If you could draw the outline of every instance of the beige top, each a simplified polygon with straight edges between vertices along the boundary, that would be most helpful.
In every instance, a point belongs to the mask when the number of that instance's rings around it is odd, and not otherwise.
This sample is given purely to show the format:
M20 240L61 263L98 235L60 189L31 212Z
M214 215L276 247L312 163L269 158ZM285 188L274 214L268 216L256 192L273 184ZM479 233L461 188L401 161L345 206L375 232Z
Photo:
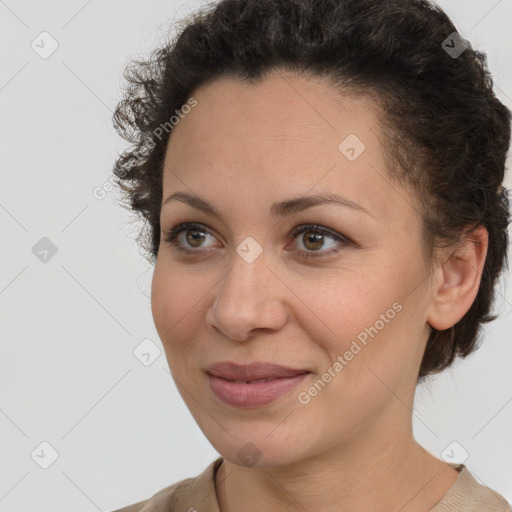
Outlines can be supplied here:
M215 474L223 459L219 457L209 465L201 474L194 478L188 478L167 487L154 494L150 499L136 503L112 512L220 512L215 487ZM466 467L462 464L449 464L461 474L449 490L430 512L512 512L512 506L498 493L486 486L479 484Z

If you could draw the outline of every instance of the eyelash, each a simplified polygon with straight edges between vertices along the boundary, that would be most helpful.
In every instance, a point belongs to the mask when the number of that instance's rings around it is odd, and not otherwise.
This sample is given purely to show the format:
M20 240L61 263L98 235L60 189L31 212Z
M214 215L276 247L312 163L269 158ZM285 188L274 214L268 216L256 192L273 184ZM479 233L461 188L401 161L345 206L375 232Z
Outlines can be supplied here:
M199 231L204 232L213 236L211 232L204 225L192 222L187 222L179 224L168 231L165 235L164 240L170 246L176 245L177 250L189 254L198 254L201 249L192 250L180 247L175 243L180 233L184 231ZM351 245L353 242L347 238L328 229L315 224L306 224L294 228L289 235L293 238L302 233L309 231L322 235L331 237L344 246ZM315 251L299 252L298 256L305 259L329 256L339 252L339 249L332 249L328 251L315 253Z

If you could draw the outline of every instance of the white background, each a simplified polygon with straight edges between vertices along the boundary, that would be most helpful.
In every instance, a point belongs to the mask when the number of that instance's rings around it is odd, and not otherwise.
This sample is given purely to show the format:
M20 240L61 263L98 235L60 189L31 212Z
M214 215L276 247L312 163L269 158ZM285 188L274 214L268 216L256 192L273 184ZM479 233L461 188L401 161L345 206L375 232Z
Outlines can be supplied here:
M127 145L112 128L112 110L121 97L122 73L129 58L142 57L162 43L172 22L203 3L165 0L78 0L58 1L0 0L0 232L1 236L0 269L0 511L107 511L145 499L160 489L184 478L197 475L218 455L200 431L179 396L168 370L164 352L147 368L132 353L146 337L162 348L152 321L149 296L152 267L144 261L135 241L139 227L118 204L118 191L109 192L104 200L94 199L92 189L109 181L114 158ZM485 343L476 354L418 390L414 416L415 437L437 457L455 440L470 454L465 463L478 479L512 501L512 392L511 359L512 297L504 275L497 307L500 318L485 328ZM510 35L512 0L440 1L462 35L487 54L499 99L512 108L512 39ZM40 57L30 45L45 30L58 42L58 48L47 60ZM50 238L58 252L45 264L32 253L32 248L42 237ZM59 456L48 469L43 469L31 457L35 449L40 462L52 452L41 442L47 441Z

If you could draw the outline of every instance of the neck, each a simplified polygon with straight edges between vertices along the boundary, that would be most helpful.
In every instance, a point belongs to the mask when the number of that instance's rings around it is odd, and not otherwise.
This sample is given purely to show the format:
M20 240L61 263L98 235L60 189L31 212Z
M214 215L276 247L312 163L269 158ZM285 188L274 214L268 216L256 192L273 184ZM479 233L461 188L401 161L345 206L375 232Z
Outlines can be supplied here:
M361 431L348 443L335 446L325 452L302 459L292 464L248 467L241 466L224 459L216 474L216 488L221 512L287 511L322 510L326 512L343 510L347 512L394 510L405 512L428 511L439 501L458 478L458 472L426 451L414 440L410 422L405 429L399 432L374 428Z

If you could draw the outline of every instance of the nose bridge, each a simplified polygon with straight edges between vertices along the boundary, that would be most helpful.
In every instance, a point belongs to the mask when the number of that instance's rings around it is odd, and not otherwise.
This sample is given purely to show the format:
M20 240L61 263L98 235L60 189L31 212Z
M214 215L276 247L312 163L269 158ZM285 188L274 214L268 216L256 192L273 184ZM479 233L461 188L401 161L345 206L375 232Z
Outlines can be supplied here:
M233 255L231 267L223 279L207 317L210 324L214 325L227 336L234 339L243 340L248 336L250 331L256 328L266 328L277 329L285 320L285 312L274 287L269 286L269 280L272 273L267 267L267 260L262 252L253 259L245 257L255 247L245 246L243 242L237 249L237 253Z
M268 278L265 257L261 255L251 262L247 261L238 254L234 254L230 270L226 276L216 298L217 306L221 301L224 308L235 309L239 315L242 311L246 314L257 311L261 308L261 303L266 299L262 294L266 293L263 284Z

